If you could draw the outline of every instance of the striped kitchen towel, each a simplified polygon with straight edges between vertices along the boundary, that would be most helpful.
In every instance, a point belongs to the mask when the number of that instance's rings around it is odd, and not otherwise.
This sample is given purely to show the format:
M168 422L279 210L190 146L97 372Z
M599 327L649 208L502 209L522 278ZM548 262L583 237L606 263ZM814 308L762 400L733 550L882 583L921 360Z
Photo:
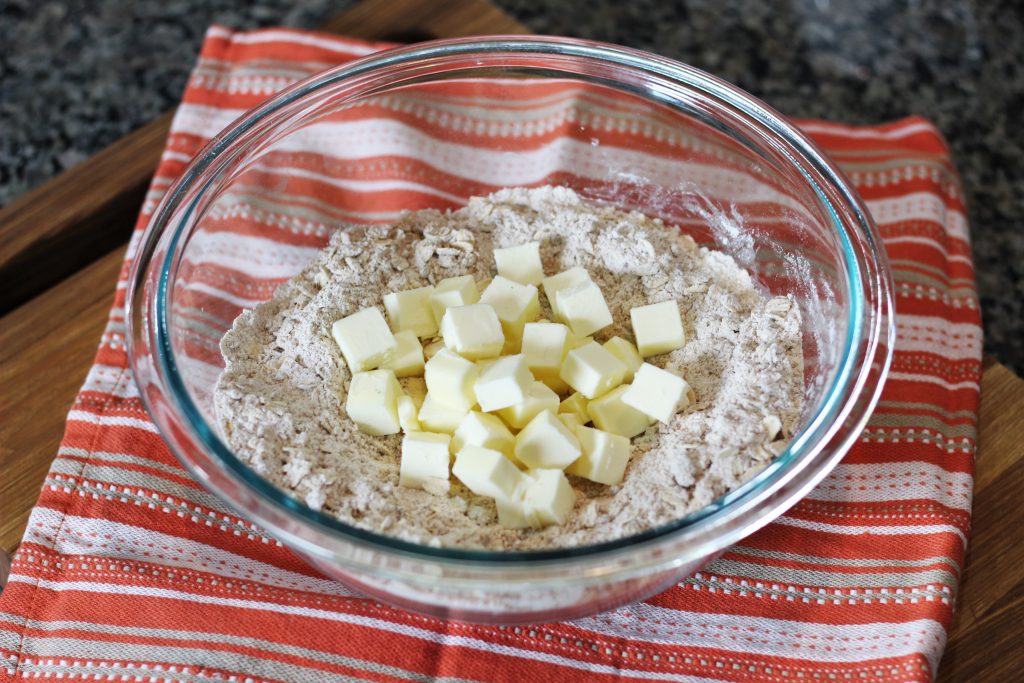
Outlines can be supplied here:
M186 474L164 445L141 404L126 364L123 310L126 268L92 369L73 407L60 448L14 561L10 582L0 597L0 681L27 678L156 681L332 681L336 680L591 681L622 679L735 682L812 680L927 681L933 677L944 647L968 537L980 375L981 328L962 196L946 144L929 121L911 118L880 126L852 127L816 121L800 123L844 168L874 214L889 252L896 282L898 341L893 369L878 408L858 444L819 487L773 524L743 541L701 572L648 601L575 622L512 628L467 625L419 616L361 598L325 578L222 506ZM209 31L137 225L144 227L165 189L221 125L294 80L381 47L352 40L279 29L240 33L216 26ZM300 217L273 196L247 202L243 196L234 213L270 239L316 246L337 216L320 203L305 202ZM364 165L375 179L408 181L416 165L389 161ZM225 281L216 285L232 305L266 298L270 290L234 293ZM528 138L552 131L539 126L505 133ZM419 115L442 124L447 113L432 111L428 101ZM446 175L451 194L475 181ZM378 210L388 201L369 192L368 209ZM281 182L275 191L289 193L303 183Z

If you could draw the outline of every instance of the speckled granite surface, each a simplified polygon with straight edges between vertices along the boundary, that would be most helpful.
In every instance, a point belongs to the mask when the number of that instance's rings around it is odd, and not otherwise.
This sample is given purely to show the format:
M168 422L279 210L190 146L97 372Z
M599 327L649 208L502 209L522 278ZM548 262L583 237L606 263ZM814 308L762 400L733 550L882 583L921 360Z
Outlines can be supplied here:
M593 38L647 49L704 68L756 94L788 115L868 124L918 113L935 121L951 143L967 195L985 324L987 350L1019 373L1024 373L1024 134L1020 123L1024 105L1024 4L1010 0L988 2L783 0L778 2L731 0L494 0L537 32ZM0 203L4 203L163 112L177 100L207 24L214 22L241 27L284 24L309 28L352 2L345 0L0 0Z

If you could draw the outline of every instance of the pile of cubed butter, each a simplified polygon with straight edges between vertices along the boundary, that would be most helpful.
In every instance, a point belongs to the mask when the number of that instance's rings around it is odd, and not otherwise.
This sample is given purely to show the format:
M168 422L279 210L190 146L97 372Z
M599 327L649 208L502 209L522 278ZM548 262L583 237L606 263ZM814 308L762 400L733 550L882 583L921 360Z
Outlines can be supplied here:
M684 332L677 302L667 301L631 309L631 320L637 346L619 336L598 344L591 336L614 322L601 290L581 266L545 278L537 241L493 252L498 273L480 293L472 276L450 277L430 286L385 295L384 302L391 328L376 307L366 308L333 323L332 334L353 374L346 403L347 415L366 433L379 436L403 432L399 484L445 495L451 473L474 493L495 499L500 524L511 529L563 523L576 497L565 472L609 486L621 483L630 454L630 440L657 421L666 422L694 399L685 379L646 362L642 358L682 347ZM406 395L397 378L423 375L426 395ZM539 284L557 321L540 320ZM421 341L439 335L441 340L427 343L426 356Z

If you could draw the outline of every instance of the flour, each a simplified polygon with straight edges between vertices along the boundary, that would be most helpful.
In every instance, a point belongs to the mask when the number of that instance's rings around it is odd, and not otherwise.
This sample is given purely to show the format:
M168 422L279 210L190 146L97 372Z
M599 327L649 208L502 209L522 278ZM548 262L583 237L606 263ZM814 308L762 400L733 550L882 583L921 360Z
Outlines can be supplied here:
M239 315L220 345L227 365L215 389L215 407L222 432L233 449L260 474L312 506L352 524L409 541L444 546L511 549L575 546L610 540L659 526L700 508L752 476L781 451L799 416L803 383L800 312L793 300L759 294L749 274L724 254L698 247L693 240L649 217L586 203L567 188L505 189L451 213L424 211L404 214L392 225L341 229L301 274L281 286L271 300ZM604 293L615 323L594 336L600 342L616 334L632 340L629 311L635 306L678 299L688 342L682 349L646 360L684 376L697 400L668 424L657 424L632 440L632 455L622 484L610 488L570 476L578 501L565 524L538 530L510 530L499 527L492 501L475 495L454 479L448 497L398 486L400 436L366 436L345 415L344 402L351 377L329 332L333 321L368 306L379 306L384 294L435 283L448 276L471 274L480 282L494 276L493 248L517 245L539 239L545 273L553 274L577 265L584 267ZM782 423L779 441L766 421ZM552 317L542 295L543 316ZM401 379L405 386L423 379Z

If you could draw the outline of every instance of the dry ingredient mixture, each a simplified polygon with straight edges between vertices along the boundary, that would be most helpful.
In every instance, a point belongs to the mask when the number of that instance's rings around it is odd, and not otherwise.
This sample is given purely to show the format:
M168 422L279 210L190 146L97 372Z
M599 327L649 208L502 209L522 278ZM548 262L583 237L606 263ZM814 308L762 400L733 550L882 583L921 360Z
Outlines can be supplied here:
M214 404L221 428L231 447L264 477L314 507L361 527L410 541L438 546L513 549L577 546L615 539L669 522L703 506L753 476L784 448L801 410L803 379L800 312L791 298L765 296L757 290L749 274L724 253L708 250L654 218L587 203L568 188L545 187L536 189L505 189L449 214L431 210L403 214L393 225L344 228L305 270L279 288L271 300L239 315L221 343L226 366L215 389ZM582 265L605 294L614 323L593 336L599 343L617 335L631 340L629 309L668 299L679 300L687 341L685 347L646 361L681 375L692 388L697 400L665 424L657 423L632 440L632 454L622 484L610 487L573 477L577 500L565 524L517 531L499 526L493 501L473 494L454 477L447 497L398 485L402 435L369 436L346 417L344 407L351 375L331 334L332 322L363 308L378 305L385 294L434 284L447 277L470 274L480 282L494 274L493 249L539 240L545 273L552 274ZM542 317L553 317L542 296ZM403 378L404 388L424 379Z

